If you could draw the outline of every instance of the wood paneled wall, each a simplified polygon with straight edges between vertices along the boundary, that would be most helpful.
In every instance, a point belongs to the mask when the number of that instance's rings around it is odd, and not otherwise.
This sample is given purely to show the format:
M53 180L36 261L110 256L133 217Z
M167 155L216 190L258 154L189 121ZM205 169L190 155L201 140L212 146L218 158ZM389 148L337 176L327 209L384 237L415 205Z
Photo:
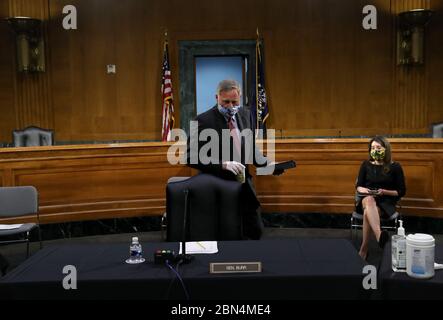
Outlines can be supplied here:
M16 122L16 111L14 105L14 52L13 48L14 42L14 38L8 26L3 19L9 16L9 1L0 1L0 141L10 141L12 135L11 131L14 129Z
M117 146L107 145L94 145L17 148L8 148L0 149L0 186L33 185L38 189L41 218L42 223L99 219L148 215L161 215L165 208L165 187L169 176L192 176L191 168L181 166L171 166L167 160L166 153L168 148L164 143L139 144L121 144Z
M280 177L268 176L256 179L256 186L264 212L307 212L348 213L352 211L355 180L362 161L367 158L367 140L357 139L334 139L314 140L306 139L306 141L300 140L284 140L276 144L276 159L280 161L290 159L297 159L297 166L296 170L290 170ZM393 159L401 164L405 174L407 193L401 202L401 213L407 215L422 216L443 217L443 185L440 177L443 173L443 139L389 139L392 143Z
M428 119L430 123L441 122L443 121L442 111L443 109L443 89L443 43L442 39L443 29L443 0L431 2L431 7L435 12L433 17L427 29L426 48L426 58L429 63L427 66L428 75L428 113L429 117Z
M394 89L393 118L395 119L393 123L394 128L408 128L412 131L416 130L425 129L429 126L428 113L428 109L429 85L428 81L429 77L427 68L419 67L401 67L394 65L393 69ZM411 1L392 1L392 13L396 15L402 12L418 8L430 9L430 0L415 0ZM430 62L429 59L432 55L427 54L426 60ZM394 62L397 53L394 50Z
M54 128L53 112L52 107L52 98L53 94L51 84L50 72L40 74L28 75L16 72L15 65L15 38L13 32L7 27L5 22L3 22L3 31L2 35L5 41L5 51L9 54L4 56L5 59L0 62L0 72L4 73L9 76L6 80L5 87L1 86L0 90L5 96L4 100L0 100L0 112L5 111L8 120L14 119L14 121L9 121L2 126L0 140L6 141L10 141L13 129L23 128L30 125L35 125L47 128ZM7 0L3 4L5 16L9 17L18 16L27 16L36 18L46 21L49 19L49 10L47 0ZM47 27L44 23L43 30L43 35L47 49L50 45L47 35ZM47 53L46 59L49 66L51 61ZM9 139L1 139L3 136L7 136ZM14 117L10 116L14 113Z
M161 216L165 210L165 188L167 180L172 176L192 176L196 171L182 165L171 166L167 160L168 143L138 143L134 144L7 148L0 149L0 186L34 185L39 190L41 219L43 223L151 215ZM353 210L354 185L360 164L367 156L367 139L304 139L292 140L288 139L276 142L276 157L278 161L293 159L297 160L297 168L288 171L282 176L259 176L255 178L256 187L264 212L328 213L349 214ZM443 139L391 139L394 159L402 164L406 176L407 194L402 200L402 214L443 218ZM23 220L7 220L17 222Z
M268 97L270 105L269 127L275 128L284 136L354 136L378 134L418 134L429 133L429 124L443 120L443 61L441 35L443 31L442 12L443 0L251 0L218 2L203 0L193 0L192 4L178 0L7 0L0 3L0 15L28 15L44 19L47 48L47 73L34 75L16 74L14 56L14 37L4 22L0 23L0 40L2 49L0 53L0 141L10 142L11 130L33 124L55 129L57 141L160 140L161 125L160 73L161 69L163 33L167 28L170 40L170 53L177 119L180 113L178 70L178 40L255 39L255 31L258 26L264 38ZM419 7L430 8L437 11L426 30L426 60L424 66L409 68L395 65L396 13ZM378 29L367 31L362 28L362 7L372 3L378 10ZM69 4L76 6L78 11L78 30L63 30L62 25L62 7ZM117 75L106 75L106 64L117 64Z

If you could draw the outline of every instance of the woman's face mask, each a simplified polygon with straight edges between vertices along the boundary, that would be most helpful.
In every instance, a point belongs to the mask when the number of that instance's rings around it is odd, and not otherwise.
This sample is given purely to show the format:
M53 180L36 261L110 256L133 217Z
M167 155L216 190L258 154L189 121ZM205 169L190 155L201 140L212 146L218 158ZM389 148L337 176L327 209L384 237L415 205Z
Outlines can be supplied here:
M380 161L384 159L385 157L385 149L383 148L379 149L372 149L370 153L371 158L377 161Z

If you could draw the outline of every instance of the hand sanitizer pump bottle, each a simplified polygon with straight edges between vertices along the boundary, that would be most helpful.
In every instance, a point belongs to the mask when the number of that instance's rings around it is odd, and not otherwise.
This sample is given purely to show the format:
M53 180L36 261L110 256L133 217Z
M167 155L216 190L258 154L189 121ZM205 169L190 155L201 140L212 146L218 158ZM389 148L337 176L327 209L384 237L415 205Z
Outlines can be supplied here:
M397 230L397 234L392 236L392 248L391 252L392 256L392 270L396 272L406 272L406 243L405 230L403 227L403 221L399 220L400 225Z

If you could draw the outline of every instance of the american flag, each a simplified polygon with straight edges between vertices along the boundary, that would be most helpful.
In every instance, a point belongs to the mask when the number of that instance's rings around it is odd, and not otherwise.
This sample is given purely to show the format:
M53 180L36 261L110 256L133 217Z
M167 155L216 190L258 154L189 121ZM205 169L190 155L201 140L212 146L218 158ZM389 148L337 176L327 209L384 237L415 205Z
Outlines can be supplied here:
M258 32L257 30L256 53L256 81L255 85L254 96L252 100L252 113L255 120L257 129L265 129L265 123L269 115L265 85L264 65L262 52L261 47L261 41L260 41Z
M172 88L171 73L169 64L168 43L169 42L165 41L164 48L163 62L162 73L162 82L161 89L163 105L162 110L162 141L171 141L171 131L174 126L174 116L173 97Z

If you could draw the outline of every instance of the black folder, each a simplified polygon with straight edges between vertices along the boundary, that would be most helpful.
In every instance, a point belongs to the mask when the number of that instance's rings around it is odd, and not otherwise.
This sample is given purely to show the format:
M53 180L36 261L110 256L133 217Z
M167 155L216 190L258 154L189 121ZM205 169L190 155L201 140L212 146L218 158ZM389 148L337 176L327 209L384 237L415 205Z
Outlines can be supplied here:
M296 166L296 162L293 160L289 160L291 161L287 161L275 164L275 169L273 170L285 170L293 168L297 167Z
M283 162L274 164L274 169L273 171L269 171L269 167L265 167L257 168L256 173L257 171L257 175L266 175L273 174L273 172L278 171L282 171L296 167L296 162L293 160Z

